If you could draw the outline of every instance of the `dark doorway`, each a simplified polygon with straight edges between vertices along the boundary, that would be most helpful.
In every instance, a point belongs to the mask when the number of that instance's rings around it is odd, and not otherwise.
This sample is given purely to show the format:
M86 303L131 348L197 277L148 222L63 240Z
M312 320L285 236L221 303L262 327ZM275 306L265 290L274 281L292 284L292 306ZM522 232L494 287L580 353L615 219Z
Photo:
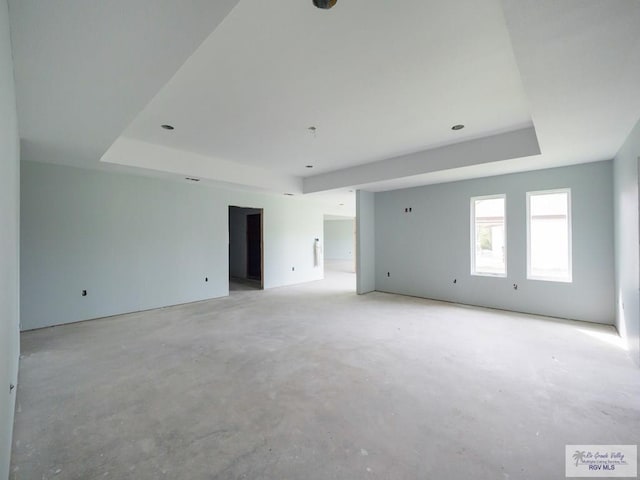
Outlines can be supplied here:
M229 206L229 290L263 289L264 285L263 224L262 217L263 209Z
M247 226L246 230L247 242L247 279L262 281L262 213L250 214L246 216Z

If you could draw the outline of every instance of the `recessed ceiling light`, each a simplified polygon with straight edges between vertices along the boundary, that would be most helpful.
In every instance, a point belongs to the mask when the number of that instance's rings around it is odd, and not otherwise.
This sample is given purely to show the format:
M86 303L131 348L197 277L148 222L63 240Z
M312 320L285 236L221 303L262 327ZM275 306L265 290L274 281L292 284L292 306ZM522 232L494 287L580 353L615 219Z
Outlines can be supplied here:
M344 206L344 203L340 203L339 206Z
M317 7L321 9L329 9L333 7L337 2L337 0L313 0L313 4Z
M313 168L313 165L306 165L305 167L309 169Z
M458 124L451 127L451 129L455 131L463 129L465 126L461 124Z
M284 193L285 196L294 196L294 194L292 193Z
M185 180L195 182L199 182L200 180L200 179L192 177L185 177Z
M167 124L163 124L162 126L161 124L161 128L165 129L166 130L174 130L174 127L171 125Z

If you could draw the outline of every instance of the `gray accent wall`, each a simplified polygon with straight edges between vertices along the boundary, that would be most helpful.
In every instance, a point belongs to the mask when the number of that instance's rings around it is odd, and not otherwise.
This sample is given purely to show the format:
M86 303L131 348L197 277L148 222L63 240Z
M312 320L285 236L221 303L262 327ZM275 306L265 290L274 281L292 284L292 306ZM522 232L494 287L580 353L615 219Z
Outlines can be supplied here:
M371 292L376 289L375 278L376 258L375 227L375 193L361 190L356 190L356 258L357 294L363 294Z
M502 309L608 324L614 324L614 257L613 222L612 161L587 164L385 192L375 193L375 290ZM573 283L564 283L526 279L526 192L560 188L571 187L573 238ZM507 243L507 278L501 278L470 275L470 197L506 193Z
M638 162L640 161L640 122L638 122L614 160L615 234L616 257L615 262L616 270L615 279L616 325L622 337L626 339L630 353L635 362L640 366L640 274L639 265L640 261L639 216Z
M19 187L20 166L19 161L19 144L12 56L7 1L0 0L0 479L9 478L10 457L16 392L16 388L10 389L10 385L16 386L18 378L19 334Z
M322 237L324 213L322 206L305 199L224 189L202 184L22 161L22 255L21 260L22 326L25 330L219 297L228 295L229 258L228 207L234 204L264 209L264 279L265 289L320 279L324 276L323 266L314 266L314 238Z
M352 219L339 220L332 219L324 221L324 258L327 260L354 260L355 239L354 236L355 225L355 221Z

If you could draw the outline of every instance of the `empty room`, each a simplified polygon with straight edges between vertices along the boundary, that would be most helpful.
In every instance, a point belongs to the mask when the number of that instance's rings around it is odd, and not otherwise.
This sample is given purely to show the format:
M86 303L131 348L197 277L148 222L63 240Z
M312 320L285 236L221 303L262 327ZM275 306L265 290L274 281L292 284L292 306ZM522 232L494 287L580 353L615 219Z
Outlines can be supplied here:
M109 0L0 0L0 407L0 479L220 479L394 479L496 480L637 477L640 434L640 3L636 0L215 0Z

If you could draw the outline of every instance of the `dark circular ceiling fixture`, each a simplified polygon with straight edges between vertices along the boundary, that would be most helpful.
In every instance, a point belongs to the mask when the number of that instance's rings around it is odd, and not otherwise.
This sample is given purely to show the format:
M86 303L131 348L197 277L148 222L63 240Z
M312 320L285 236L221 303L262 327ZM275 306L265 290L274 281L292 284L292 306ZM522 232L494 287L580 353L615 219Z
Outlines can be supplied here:
M464 128L464 125L460 124L458 124L451 127L451 129L455 131L460 130Z
M318 8L323 9L329 9L333 7L337 2L337 0L313 0L313 4Z
M174 130L174 127L171 125L167 124L163 124L162 126L161 124L161 128L165 129L166 130Z
M313 168L313 165L307 165L305 166L308 170L309 169Z

